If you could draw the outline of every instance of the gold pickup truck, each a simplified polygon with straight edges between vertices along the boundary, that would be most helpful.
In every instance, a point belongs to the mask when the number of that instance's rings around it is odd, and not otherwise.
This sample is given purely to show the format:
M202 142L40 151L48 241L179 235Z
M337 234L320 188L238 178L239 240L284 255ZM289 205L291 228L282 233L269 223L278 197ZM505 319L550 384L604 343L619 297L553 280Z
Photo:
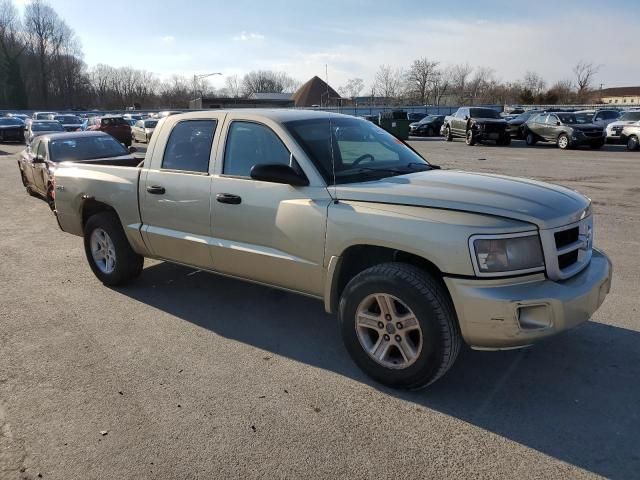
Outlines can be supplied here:
M181 113L159 121L143 163L137 167L67 164L55 172L56 212L61 230L83 237L87 260L95 275L106 285L124 284L142 273L144 257L161 259L322 299L326 311L338 314L345 345L354 361L375 380L394 387L419 388L434 382L453 365L463 340L474 349L505 349L525 346L589 320L610 290L612 267L606 255L593 248L593 219L590 200L570 189L531 180L438 169L393 135L362 119L314 110L246 110Z

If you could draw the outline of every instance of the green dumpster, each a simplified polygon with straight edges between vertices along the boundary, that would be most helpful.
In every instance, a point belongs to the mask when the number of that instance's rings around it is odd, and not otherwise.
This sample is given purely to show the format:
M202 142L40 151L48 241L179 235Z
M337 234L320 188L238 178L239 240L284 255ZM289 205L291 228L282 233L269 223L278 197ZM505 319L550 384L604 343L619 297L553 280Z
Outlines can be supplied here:
M409 124L411 123L407 118L407 112L400 110L389 112L384 112L379 114L379 120L378 124L384 129L401 139L406 140L409 138Z

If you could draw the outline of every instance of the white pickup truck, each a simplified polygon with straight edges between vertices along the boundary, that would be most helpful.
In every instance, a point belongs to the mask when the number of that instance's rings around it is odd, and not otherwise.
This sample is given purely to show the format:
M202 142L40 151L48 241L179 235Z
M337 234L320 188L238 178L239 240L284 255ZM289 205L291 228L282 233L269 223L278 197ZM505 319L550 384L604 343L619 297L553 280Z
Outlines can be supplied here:
M68 164L55 171L56 213L61 230L83 237L87 259L95 275L107 286L131 281L142 272L144 256L166 260L323 299L325 311L338 313L345 345L355 362L375 380L394 387L415 388L426 386L443 375L455 361L463 340L474 349L502 349L526 346L589 320L610 290L612 267L606 255L593 248L593 219L590 200L571 189L530 180L444 170L431 165L408 146L370 122L352 117L322 112L282 110L239 110L186 113L168 117L159 122L142 165L137 167Z

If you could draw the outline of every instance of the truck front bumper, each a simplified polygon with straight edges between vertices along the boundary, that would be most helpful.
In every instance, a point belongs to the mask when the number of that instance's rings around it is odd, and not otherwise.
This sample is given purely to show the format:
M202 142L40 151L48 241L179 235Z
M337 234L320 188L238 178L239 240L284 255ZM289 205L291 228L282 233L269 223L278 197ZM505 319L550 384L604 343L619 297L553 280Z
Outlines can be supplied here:
M540 339L554 335L587 321L600 306L611 289L612 264L604 253L594 249L590 264L581 272L567 280L557 282L549 280L541 274L521 280L480 280L446 277L445 281L456 309L463 338L472 348L487 349L507 349L527 346Z

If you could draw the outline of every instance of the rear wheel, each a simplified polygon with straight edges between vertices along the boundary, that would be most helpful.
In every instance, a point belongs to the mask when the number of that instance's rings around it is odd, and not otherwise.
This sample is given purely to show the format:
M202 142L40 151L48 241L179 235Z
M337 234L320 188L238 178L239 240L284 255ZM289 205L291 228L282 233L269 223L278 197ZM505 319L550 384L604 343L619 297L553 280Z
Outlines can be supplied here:
M569 139L567 135L563 133L558 136L557 141L557 146L561 149L568 149L570 145Z
M411 265L400 263L385 263L365 270L352 279L346 287L340 301L339 315L344 343L353 360L369 376L379 382L392 387L415 389L425 387L439 378L453 365L461 347L461 338L454 309L444 286L439 281L423 271Z
M96 277L106 285L113 286L124 284L139 276L142 271L144 258L133 251L126 237L119 219L114 212L103 212L90 217L84 228L84 244L86 256L89 264Z
M629 151L633 151L638 150L639 147L640 149L640 142L637 136L633 135L627 138L627 148Z

